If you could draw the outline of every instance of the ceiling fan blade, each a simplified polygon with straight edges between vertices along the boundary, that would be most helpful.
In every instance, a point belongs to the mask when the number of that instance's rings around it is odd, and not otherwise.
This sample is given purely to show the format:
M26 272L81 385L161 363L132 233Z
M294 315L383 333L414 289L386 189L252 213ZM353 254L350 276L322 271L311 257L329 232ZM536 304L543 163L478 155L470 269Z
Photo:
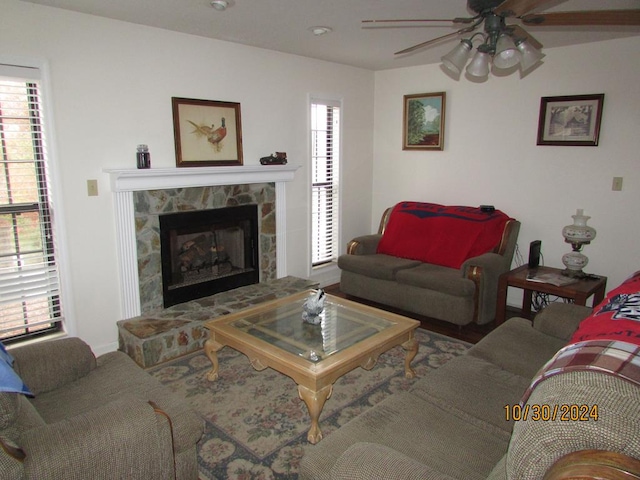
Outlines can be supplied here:
M390 19L376 20L362 20L363 28L373 28L381 26L391 26L387 24L399 23L397 24L408 23L428 23L432 22L439 23L472 23L476 18L454 18L452 19L398 19L394 20Z
M604 25L617 26L632 25L640 25L640 9L635 9L631 10L604 10L561 12L555 12L543 14L531 14L521 17L522 21L527 25L546 26L559 26Z
M456 36L463 33L467 33L470 29L462 29L462 30L438 37L435 38L408 48L394 53L396 55L400 55L412 52L440 41L450 37Z
M536 39L519 25L510 25L509 27L512 31L515 37L524 38L535 48L539 50L543 48L543 45Z
M493 10L493 13L507 17L519 17L532 11L542 9L545 5L553 2L555 0L506 0Z

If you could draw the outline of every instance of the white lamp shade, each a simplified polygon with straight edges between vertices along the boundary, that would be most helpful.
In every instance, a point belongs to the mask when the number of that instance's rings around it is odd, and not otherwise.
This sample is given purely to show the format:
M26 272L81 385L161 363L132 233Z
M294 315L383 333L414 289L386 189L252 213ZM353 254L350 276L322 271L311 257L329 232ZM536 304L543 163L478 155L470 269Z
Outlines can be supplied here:
M518 64L521 59L521 53L516 47L514 42L510 36L502 34L499 38L496 45L496 52L494 57L493 64L496 68L503 69L508 69Z
M467 67L466 71L468 75L478 78L483 78L488 76L489 72L490 55L488 53L484 53L478 50Z
M463 40L452 50L447 54L441 57L441 60L443 64L448 70L456 75L459 75L464 67L469 57L469 53L471 49L471 43Z
M526 72L528 70L540 61L544 56L540 51L535 48L528 42L525 40L518 43L517 46L518 50L520 51L522 56L520 66L522 72Z

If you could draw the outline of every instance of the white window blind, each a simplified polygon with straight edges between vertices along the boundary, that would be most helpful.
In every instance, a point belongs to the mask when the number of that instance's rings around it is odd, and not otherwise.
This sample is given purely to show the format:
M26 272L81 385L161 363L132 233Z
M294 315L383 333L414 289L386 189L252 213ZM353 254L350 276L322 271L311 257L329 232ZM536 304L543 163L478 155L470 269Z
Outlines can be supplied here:
M311 103L312 182L312 265L316 266L335 260L338 254L339 210L339 171L340 149L340 103L313 99Z
M61 308L58 273L55 257L52 219L48 190L46 152L38 69L0 65L0 340L5 341L59 329L63 320Z

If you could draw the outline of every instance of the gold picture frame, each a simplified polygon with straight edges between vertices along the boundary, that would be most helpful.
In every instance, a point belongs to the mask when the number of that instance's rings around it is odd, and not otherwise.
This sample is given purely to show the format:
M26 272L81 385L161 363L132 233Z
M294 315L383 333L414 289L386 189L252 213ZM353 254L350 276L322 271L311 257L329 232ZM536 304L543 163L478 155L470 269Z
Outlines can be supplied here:
M172 97L172 104L176 158L176 167L194 167L243 165L241 118L240 103L231 102L202 100Z
M429 93L404 95L403 121L403 150L444 150L446 96L446 92Z

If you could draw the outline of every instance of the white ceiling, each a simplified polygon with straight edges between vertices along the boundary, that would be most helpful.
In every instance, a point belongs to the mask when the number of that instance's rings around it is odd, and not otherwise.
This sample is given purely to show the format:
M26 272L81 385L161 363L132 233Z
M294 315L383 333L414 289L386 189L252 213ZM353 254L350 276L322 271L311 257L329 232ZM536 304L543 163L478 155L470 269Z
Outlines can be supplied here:
M215 11L210 5L210 0L23 0L32 3L54 7L206 37L340 63L373 70L379 70L435 63L456 44L455 37L401 57L393 56L395 52L436 37L453 32L460 28L448 23L406 28L362 28L361 21L367 19L399 19L468 17L473 15L466 7L466 0L229 0L232 5L224 12ZM547 48L611 39L640 34L640 27L526 27L528 31ZM558 0L549 2L553 6L544 11L562 11L640 8L640 0ZM314 36L308 28L319 25L331 27L334 32L323 36Z

